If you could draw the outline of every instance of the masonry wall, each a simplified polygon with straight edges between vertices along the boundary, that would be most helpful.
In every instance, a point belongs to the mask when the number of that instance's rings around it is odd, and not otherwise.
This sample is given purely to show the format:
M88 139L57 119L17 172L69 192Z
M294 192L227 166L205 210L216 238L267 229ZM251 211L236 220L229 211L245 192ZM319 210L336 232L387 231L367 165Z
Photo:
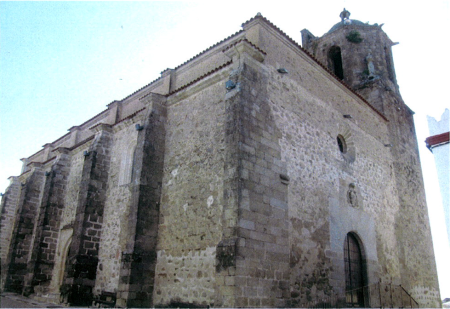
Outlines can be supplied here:
M29 294L32 292L29 282L29 277L34 275L28 268L33 252L33 246L38 228L37 223L39 215L42 193L45 183L45 176L40 164L37 163L32 165L31 171L21 178L21 186L20 195L18 201L18 213L15 226L13 232L15 236L10 248L10 252L11 256L9 261L9 268L7 269L6 288L15 292Z
M241 199L239 205L238 233L239 241L237 250L236 273L236 306L275 307L285 306L290 295L289 276L288 189L282 178L287 175L286 167L279 163L281 159L281 148L279 142L281 135L270 107L269 83L269 73L266 66L260 63L261 59L255 55L245 59L240 79L241 85L241 108L239 118L241 124L240 163ZM245 51L240 47L241 54Z
M10 184L7 190L1 200L1 215L0 220L1 236L1 269L3 270L1 273L1 284L0 288L3 292L7 275L7 271L11 256L10 247L11 246L15 236L13 233L17 223L16 219L18 214L18 209L19 205L18 202L20 194L20 183L18 177L10 177Z
M315 70L302 55L297 55L278 39L270 27L249 26L250 38L268 53L264 63L269 67L270 77L269 95L277 126L283 134L281 141L283 158L280 164L286 164L290 180L289 189L289 200L291 260L291 305L298 306L306 301L333 295L344 295L343 245L345 236L348 232L355 232L360 238L367 263L367 285L379 281L405 285L400 281L405 280L403 243L410 241L404 230L399 234L397 216L409 222L415 215L407 219L401 207L398 192L398 181L392 176L399 173L394 164L396 151L385 146L391 138L389 121L374 113L368 105L350 97L332 81L321 74L321 69ZM435 277L434 257L425 257L408 260L407 264L430 262L430 266L416 265L425 278ZM425 220L407 226L420 226L428 223L425 206L421 199L418 183L415 190L419 195L408 192L405 196L416 196L417 215ZM428 283L426 294L432 293L430 297L415 297L424 304L434 306L438 304L435 279ZM432 253L429 229L424 227L425 232L418 237L417 242L423 244L419 254ZM358 207L349 206L346 196L351 182L357 185ZM339 150L336 139L339 133L347 142L347 154L342 154ZM402 165L415 169L419 166L418 161L404 158ZM411 121L406 118L394 124L399 127L413 128ZM413 137L408 147L411 156L416 146ZM282 75L275 70L281 67L286 68L290 74ZM420 183L420 178L412 177L409 182ZM351 114L353 119L344 119L343 114ZM403 181L401 191L410 187ZM395 103L386 99L387 103L396 108ZM404 179L405 173L400 171L399 179ZM414 136L406 131L401 135ZM401 108L407 114L408 108ZM395 145L402 143L396 139Z
M391 142L394 146L392 150L394 157L393 167L395 175L396 185L400 207L395 217L396 229L395 233L399 244L398 251L401 276L401 284L410 291L413 296L422 304L426 306L440 306L440 296L434 252L424 188L417 141L414 127L413 114L406 106L398 96L387 94L385 100L385 108L390 120Z
M85 157L84 158L83 152L88 150L92 142L90 141L68 152L68 157L69 161L59 168L63 170L67 168L67 178L65 186L65 193L63 197L63 207L61 215L59 219L59 233L56 246L56 252L54 260L54 266L51 279L46 297L55 302L60 302L60 288L64 283L63 279L66 268L68 253L72 240L77 208L78 198L80 192L82 171Z
M164 169L164 176L162 180L162 190L155 281L154 305L174 305L178 303L201 305L214 304L216 247L222 237L223 214L224 134L225 108L223 98L225 94L223 83L214 83L207 88L191 94L188 98L179 100L176 95L167 102L167 115Z
M432 249L411 113L396 94L378 94L385 117L332 77L292 41L261 17L244 24L244 30L184 65L162 73L162 77L121 101L112 102L106 110L80 126L72 127L69 133L26 160L24 172L12 185L2 203L2 227L15 236L2 238L2 246L11 244L11 251L1 253L9 265L6 280L9 290L44 295L56 302L91 305L93 299L105 292L116 293L118 307L178 306L255 307L304 307L320 298L345 295L344 240L348 233L356 235L361 245L365 262L367 285L379 282L401 284L423 305L437 306L439 297ZM346 151L339 151L338 136L344 141ZM237 87L226 90L225 82L232 80ZM288 75L278 72L279 67L287 69ZM215 71L191 84L195 80L210 71Z
M127 299L127 306L151 307L154 302L153 298L155 286L155 270L157 259L157 241L159 233L158 226L160 218L160 207L165 147L165 129L167 113L165 104L166 98L160 95L151 93L141 98L148 108L142 130L138 136L137 145L134 156L135 164L133 169L132 182L134 186L133 193L132 213L137 215L133 221L135 230L134 243L127 242L127 254L132 247L133 253L131 260L126 261L122 260L123 265L122 270L128 271L125 273L121 272L121 283L122 299ZM129 283L128 288L122 283ZM130 234L124 236L129 237Z
M439 295L429 222L422 177L412 112L403 101L399 92L394 69L391 48L395 44L387 36L378 25L368 26L349 25L306 43L307 48L317 56L319 60L331 69L331 64L328 59L328 50L333 46L339 46L341 50L344 73L344 81L360 94L388 119L387 125L389 133L385 139L391 147L391 176L394 181L395 195L388 198L397 201L398 207L389 209L394 211L390 213L395 220L395 230L390 232L395 234L396 241L396 253L398 264L393 271L390 267L382 279L400 284L410 292L416 300L425 306L439 306ZM362 39L360 43L348 41L347 36L353 31L358 31ZM384 259L383 264L391 265L388 259ZM379 252L384 252L381 247ZM392 255L395 250L390 250Z
M58 148L54 153L54 159L50 160L44 170L44 185L41 193L42 195L36 220L32 250L27 266L28 274L25 283L25 288L38 295L47 294L51 292L50 286L55 265L55 260L57 252L57 244L59 237L61 217L64 206L64 198L68 175L68 164L70 160L69 150L65 148Z
M114 136L112 140L111 151L111 159L109 176L108 181L109 185L106 195L104 214L104 224L101 235L96 236L101 238L101 245L99 249L99 264L97 270L96 283L94 293L99 294L103 291L113 292L117 289L119 282L120 263L122 256L122 252L126 252L124 241L121 237L121 233L128 222L128 215L131 202L131 195L130 188L132 172L133 157L136 146L138 132L131 121L114 126Z
M333 106L334 100L339 100L338 95L330 100L316 98L289 76L282 76L273 68L271 76L273 82L270 86L271 100L276 122L282 134L280 141L282 152L280 163L286 165L290 180L289 185L290 244L291 252L290 266L292 271L291 288L292 305L301 306L303 302L334 295L342 295L345 290L343 245L346 233L355 232L360 238L365 251L368 271L368 285L395 273L399 276L393 216L398 208L395 197L395 184L391 178L390 153L381 140L371 134L365 122L349 121L342 117L342 113ZM353 206L347 202L347 193L351 183L355 183L358 200L357 205ZM341 153L336 140L338 134L344 136L347 144L347 153ZM354 101L350 103L354 116L368 108ZM375 121L386 131L385 121L380 117ZM291 100L283 100L288 88ZM380 274L380 263L388 268Z

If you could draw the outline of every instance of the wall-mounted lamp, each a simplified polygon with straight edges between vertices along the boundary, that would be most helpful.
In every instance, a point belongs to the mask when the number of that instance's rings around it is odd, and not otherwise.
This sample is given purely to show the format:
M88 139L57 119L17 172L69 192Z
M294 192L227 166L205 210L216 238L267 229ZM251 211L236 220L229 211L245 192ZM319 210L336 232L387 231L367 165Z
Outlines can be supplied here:
M393 145L389 143L390 144L384 144L385 147L393 147Z
M85 156L86 157L90 155L90 152L86 150L83 152L84 157Z
M236 85L232 80L228 80L225 84L227 90L231 90L235 88L236 86Z
M279 71L277 72L284 74L290 73L284 68L280 68L276 70Z
M136 124L135 127L137 131L139 131L143 130L144 127L142 125L138 124Z
M348 114L344 114L346 115L343 115L343 117L349 119L354 118L350 115Z

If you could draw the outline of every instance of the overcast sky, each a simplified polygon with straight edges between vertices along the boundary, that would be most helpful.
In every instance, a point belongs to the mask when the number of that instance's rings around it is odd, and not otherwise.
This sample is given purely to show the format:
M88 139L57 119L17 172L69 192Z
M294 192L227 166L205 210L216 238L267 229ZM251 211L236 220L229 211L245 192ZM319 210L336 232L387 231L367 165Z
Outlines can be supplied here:
M450 249L446 237L442 207L433 156L425 147L424 140L429 135L426 114L439 119L445 108L449 108L450 66L449 54L450 46L450 0L413 1L357 0L303 1L229 1L188 2L0 2L0 192L4 192L9 183L7 177L20 174L21 166L20 158L28 157L66 133L70 127L80 124L105 109L110 102L121 99L159 77L161 71L177 66L219 41L240 30L240 25L259 12L300 44L300 30L306 28L317 36L321 36L340 20L339 15L344 7L351 12L350 18L364 22L384 24L383 28L392 41L401 43L393 48L394 64L401 93L406 103L415 113L415 120L438 267L442 298L450 296Z

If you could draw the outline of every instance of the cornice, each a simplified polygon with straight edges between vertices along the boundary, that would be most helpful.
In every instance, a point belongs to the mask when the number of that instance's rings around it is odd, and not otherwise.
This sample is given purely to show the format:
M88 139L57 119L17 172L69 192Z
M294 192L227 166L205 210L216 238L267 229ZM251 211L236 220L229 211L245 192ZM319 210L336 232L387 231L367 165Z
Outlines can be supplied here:
M208 72L194 80L188 83L177 89L166 95L166 97L172 96L173 95L191 86L208 77L219 71L233 63L232 62L231 60L224 64Z

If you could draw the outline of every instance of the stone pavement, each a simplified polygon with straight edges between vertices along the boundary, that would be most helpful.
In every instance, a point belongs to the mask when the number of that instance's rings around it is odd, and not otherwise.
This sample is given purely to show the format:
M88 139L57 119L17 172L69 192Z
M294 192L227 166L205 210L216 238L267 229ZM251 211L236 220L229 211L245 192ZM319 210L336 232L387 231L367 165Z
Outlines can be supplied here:
M0 304L0 308L63 308L63 306L49 303L40 302L30 298L14 293L5 292L1 293Z

